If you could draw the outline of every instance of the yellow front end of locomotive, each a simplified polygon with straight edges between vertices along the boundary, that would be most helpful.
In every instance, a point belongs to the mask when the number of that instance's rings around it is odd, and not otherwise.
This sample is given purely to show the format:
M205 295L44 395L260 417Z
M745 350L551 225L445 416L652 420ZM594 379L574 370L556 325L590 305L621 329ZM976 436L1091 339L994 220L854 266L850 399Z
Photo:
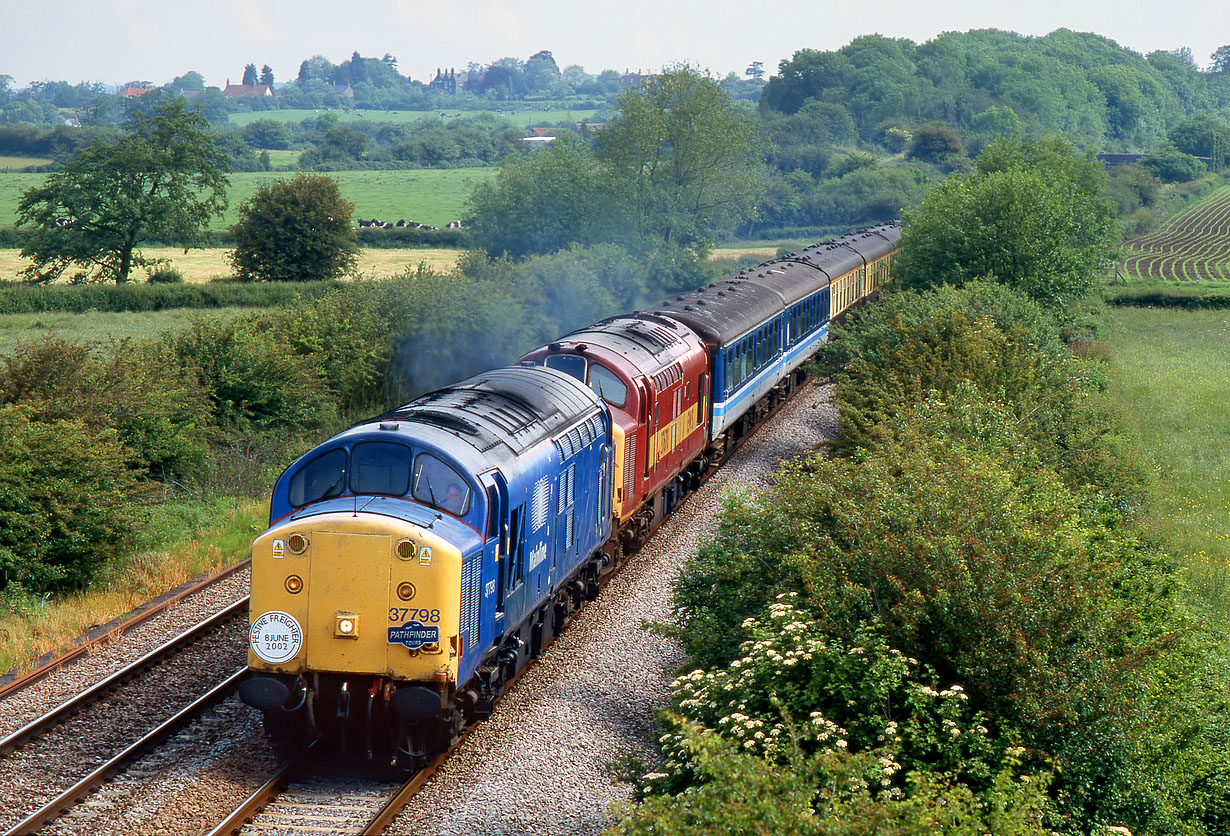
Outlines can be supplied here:
M341 513L310 517L274 526L253 542L248 665L253 670L290 674L329 673L381 676L400 681L456 682L459 655L461 559L458 550L429 530L387 516Z

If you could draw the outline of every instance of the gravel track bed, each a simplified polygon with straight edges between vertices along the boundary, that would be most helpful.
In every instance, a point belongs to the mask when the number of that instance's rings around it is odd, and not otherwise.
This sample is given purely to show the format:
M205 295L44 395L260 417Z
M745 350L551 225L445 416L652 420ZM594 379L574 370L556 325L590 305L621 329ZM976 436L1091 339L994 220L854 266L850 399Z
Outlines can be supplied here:
M0 761L0 830L8 829L187 704L208 691L246 662L247 628L242 616L193 644L189 649L149 670L35 740Z
M93 836L179 836L208 833L229 811L239 806L280 765L260 726L259 716L232 696L205 714L166 743L143 758L40 833L53 835L89 833Z
M301 836L333 831L342 834L354 834L363 830L401 787L399 783L358 782L348 779L313 779L308 781L293 783L267 807L244 829L243 834L259 834L263 836Z
M392 834L596 834L607 825L610 807L631 801L633 788L610 777L610 764L623 753L651 756L655 710L668 702L670 684L685 659L675 643L645 630L644 623L667 620L671 585L680 568L714 528L722 494L729 488L761 489L768 486L779 462L804 452L836 434L836 413L824 388L804 390L736 453L717 474L662 526L653 539L618 574L501 702L491 719L480 725L385 832Z
M102 680L231 603L247 595L250 573L246 568L234 575L181 601L133 630L96 646L88 655L51 673L42 680L0 701L0 737L10 734L88 687Z

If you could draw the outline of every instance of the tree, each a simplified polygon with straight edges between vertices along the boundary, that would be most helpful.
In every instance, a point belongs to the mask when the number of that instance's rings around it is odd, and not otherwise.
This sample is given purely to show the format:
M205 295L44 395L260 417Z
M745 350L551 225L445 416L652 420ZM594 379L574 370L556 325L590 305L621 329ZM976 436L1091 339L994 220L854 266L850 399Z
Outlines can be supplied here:
M745 70L746 76L757 81L763 81L765 73L763 62L759 61L752 61Z
M1184 119L1170 129L1167 137L1182 152L1195 156L1209 157L1214 168L1219 168L1224 164L1227 153L1230 149L1230 126L1208 114L1203 113Z
M578 142L558 140L548 148L522 156L510 155L502 162L498 178L479 183L470 199L477 242L490 253L518 257L561 250L571 243L589 244L616 241L625 229L610 176L586 146Z
M275 82L273 70L268 64L262 66L260 76L260 84L272 87Z
M1193 155L1187 154L1177 148L1173 142L1166 141L1152 153L1141 160L1140 165L1147 169L1159 179L1166 183L1185 182L1197 179L1207 171L1205 165Z
M1225 45L1216 49L1211 55L1211 64L1208 71L1215 73L1230 73L1230 45Z
M282 179L260 186L255 194L242 204L238 221L232 228L236 244L231 260L240 278L250 280L283 281L301 281L339 278L357 266L358 247L351 219L353 204L343 198L336 180L326 176L298 174L294 179Z
M893 274L907 287L922 289L947 283L958 286L984 276L1019 289L1048 305L1089 292L1097 273L1113 255L1114 206L1101 195L1105 175L1093 160L1076 156L1065 141L1049 139L1037 142L996 140L980 157L970 175L952 175L903 218L901 249Z
M920 126L914 130L906 152L907 159L916 159L942 166L956 167L965 156L965 148L960 136L956 131L943 123L931 122Z
M729 228L754 217L756 202L766 189L762 149L755 124L747 114L736 110L718 82L686 65L670 69L621 94L616 115L599 137L599 157L608 164L633 208L632 226L639 237L659 239L682 247L708 249L714 228Z
M35 228L21 254L32 261L22 274L30 281L54 281L71 263L87 267L95 279L126 282L132 269L149 263L137 248L138 243L155 238L172 241L186 249L205 245L208 222L226 210L229 166L207 131L209 124L197 109L190 110L183 100L178 97L156 104L151 112L135 111L118 140L96 140L45 179L42 185L25 190L19 202L17 224Z
M241 84L244 86L254 86L257 82L257 69L255 63L250 63L245 65Z
M167 86L178 91L191 91L200 92L205 89L204 79L202 75L195 71L190 71L182 75L177 77Z

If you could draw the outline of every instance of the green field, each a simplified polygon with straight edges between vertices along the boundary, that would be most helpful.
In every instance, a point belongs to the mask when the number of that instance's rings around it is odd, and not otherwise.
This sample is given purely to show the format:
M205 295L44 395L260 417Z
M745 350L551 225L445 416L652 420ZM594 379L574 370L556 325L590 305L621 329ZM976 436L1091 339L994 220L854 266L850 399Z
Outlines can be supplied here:
M383 111L330 109L292 109L231 113L229 119L230 124L239 127L261 119L297 124L306 119L313 119L325 112L334 113L340 121L363 122L407 123L429 118L438 120L445 117L493 115L523 128L533 125L591 121L599 111L591 108L579 109L542 108L531 104L520 103L497 111L462 111L449 109L424 111Z
M339 182L344 197L355 204L355 217L369 218L374 217L394 222L402 218L441 227L466 216L466 202L474 184L492 176L496 168L485 167L460 169L425 169L382 171L343 171L327 173ZM245 172L231 174L230 206L224 218L212 224L217 230L235 223L240 203L255 193L260 184L291 176L284 172ZM1 173L0 178L0 226L11 226L16 221L16 208L22 191L42 183L43 174Z
M300 155L303 151L293 150L285 150L274 149L264 152L269 155L270 163L274 168L293 167L297 164Z
M97 341L105 345L112 339L132 338L138 340L156 337L163 332L181 330L193 315L232 317L246 312L246 308L222 308L208 311L170 310L151 312L115 313L93 311L79 314L74 313L0 314L0 356L7 356L19 342L31 342L50 336L79 341Z
M49 158L14 155L0 155L0 172L20 171L29 167L47 165L54 161Z
M1169 309L1118 307L1108 309L1106 341L1115 356L1115 390L1124 402L1158 478L1155 506L1157 533L1188 570L1197 590L1220 611L1223 618L1230 618L1230 409L1230 356L1225 349L1230 343L1230 311L1178 311Z

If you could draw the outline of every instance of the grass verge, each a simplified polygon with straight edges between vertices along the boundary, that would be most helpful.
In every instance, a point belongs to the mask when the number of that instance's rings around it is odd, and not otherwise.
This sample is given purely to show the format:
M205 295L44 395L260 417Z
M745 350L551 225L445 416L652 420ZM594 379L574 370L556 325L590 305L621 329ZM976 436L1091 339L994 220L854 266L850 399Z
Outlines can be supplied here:
M1114 390L1125 406L1156 472L1153 528L1190 575L1195 593L1223 623L1230 624L1230 457L1230 357L1224 349L1230 342L1230 312L1223 310L1182 310L1128 307L1108 307L1105 339L1115 358Z
M250 541L265 527L267 509L263 501L222 499L207 503L172 503L152 509L154 519L143 548L121 564L95 588L53 601L6 594L0 595L4 610L0 617L0 672L24 668L46 653L66 651L85 632L128 612L147 601L202 574L213 572L247 558Z

